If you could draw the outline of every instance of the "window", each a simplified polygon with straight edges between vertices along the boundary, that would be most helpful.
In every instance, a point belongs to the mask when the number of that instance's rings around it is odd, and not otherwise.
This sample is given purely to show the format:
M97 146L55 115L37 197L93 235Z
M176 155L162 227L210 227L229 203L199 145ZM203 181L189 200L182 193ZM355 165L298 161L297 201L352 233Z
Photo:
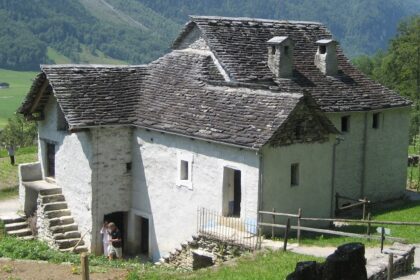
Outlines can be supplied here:
M180 168L180 180L189 180L189 166L188 161L182 160L181 159Z
M287 55L288 55L289 51L289 46L284 46L284 54Z
M350 116L343 116L341 119L341 131L344 132L349 132L350 128Z
M192 189L192 170L193 156L192 154L184 153L179 153L178 156L178 172L176 180L177 180L176 185L180 187L186 187L190 189Z
M380 124L380 113L374 113L372 117L372 128L377 129L379 128Z
M296 163L291 165L291 186L298 186L299 184L299 164Z
M126 164L126 173L130 173L132 169L132 164L133 163L129 162L127 163Z
M327 50L325 45L321 45L320 47L319 45L319 53L321 54L325 54Z

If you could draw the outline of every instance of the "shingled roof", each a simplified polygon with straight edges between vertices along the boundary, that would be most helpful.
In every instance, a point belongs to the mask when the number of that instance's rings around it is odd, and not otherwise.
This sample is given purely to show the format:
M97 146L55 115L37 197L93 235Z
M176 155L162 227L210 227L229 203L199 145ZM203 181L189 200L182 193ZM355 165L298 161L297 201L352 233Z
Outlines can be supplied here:
M284 21L242 18L205 17L193 16L173 45L174 48L181 48L182 41L196 28L200 29L201 34L216 57L232 81L251 83L266 83L275 87L282 92L300 92L304 89L308 89L321 107L325 112L344 111L362 111L395 107L409 106L411 102L396 93L369 79L354 67L345 56L339 47L337 52L339 70L337 75L333 77L323 75L314 64L314 57L317 50L316 41L323 39L331 39L332 35L325 26L319 23L309 22ZM267 41L277 36L287 36L295 42L294 51L294 78L289 80L285 79L276 80L273 74L268 67Z
M336 76L324 76L314 64L314 56L317 49L316 42L321 39L332 39L329 31L320 23L264 20L241 18L193 17L174 44L175 50L150 64L137 66L75 65L43 65L19 111L28 118L40 117L50 96L54 94L63 112L71 130L106 125L125 125L141 127L211 141L257 149L279 137L278 132L285 127L297 107L307 106L320 122L324 133L337 133L336 129L320 111L360 111L385 108L409 106L410 102L406 99L365 77L350 64L338 48L339 71ZM267 41L277 36L291 38L294 42L294 71L292 79L277 79L267 66ZM198 29L200 34L196 42L188 46L183 45L184 38L192 37Z

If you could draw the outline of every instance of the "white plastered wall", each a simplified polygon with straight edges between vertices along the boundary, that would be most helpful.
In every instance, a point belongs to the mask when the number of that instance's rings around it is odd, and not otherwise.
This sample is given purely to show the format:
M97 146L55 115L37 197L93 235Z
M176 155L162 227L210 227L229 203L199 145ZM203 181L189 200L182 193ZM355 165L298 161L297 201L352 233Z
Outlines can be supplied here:
M197 208L202 207L222 212L223 185L223 172L225 167L233 168L241 171L242 198L241 203L241 218L256 220L257 216L258 194L259 158L256 152L218 144L140 129L136 129L133 134L133 179L132 208L129 220L133 221L136 214L149 219L149 244L151 257L156 260L172 251L183 242L190 239L196 232ZM187 157L192 157L191 180L191 186L185 186L179 183L178 160ZM139 241L134 239L136 229L129 229L129 246L134 248Z
M378 201L396 198L402 195L405 189L406 181L406 174L409 121L409 108L399 108L379 111L344 113L332 113L326 114L329 118L340 131L341 125L341 116L350 116L350 131L341 135L343 139L337 147L336 162L335 190L343 195L355 198L361 198L365 196L372 201ZM380 112L380 117L379 128L376 129L372 128L373 114ZM365 122L366 124L366 137L365 134Z
M330 135L330 141L322 143L307 143L276 147L272 147L266 144L262 151L263 155L262 172L262 193L261 210L266 211L272 211L273 207L278 212L297 214L300 207L305 217L330 217L331 207L332 153L335 135ZM292 164L299 164L299 182L297 186L291 186L291 168ZM284 219L277 218L277 222L284 222ZM269 220L271 223L271 216Z
M91 209L92 187L91 175L92 175L90 163L92 156L91 136L88 131L84 132L72 133L57 130L57 108L58 104L55 98L51 97L45 109L45 120L38 122L39 142L39 157L42 167L43 177L45 177L46 164L46 143L51 143L55 144L56 151L55 162L55 177L57 185L62 188L63 193L72 215L79 227L79 230L82 234L92 228L92 214ZM88 233L84 239L87 246L90 246L91 235Z

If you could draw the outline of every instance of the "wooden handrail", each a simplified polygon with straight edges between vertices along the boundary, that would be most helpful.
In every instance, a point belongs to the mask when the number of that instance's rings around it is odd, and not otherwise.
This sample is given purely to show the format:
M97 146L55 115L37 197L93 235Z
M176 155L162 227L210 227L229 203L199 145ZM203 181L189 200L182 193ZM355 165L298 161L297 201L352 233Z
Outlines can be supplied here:
M259 210L259 214L264 214L278 216L290 217L299 218L299 215L297 214L282 213L278 212L261 211L260 211Z

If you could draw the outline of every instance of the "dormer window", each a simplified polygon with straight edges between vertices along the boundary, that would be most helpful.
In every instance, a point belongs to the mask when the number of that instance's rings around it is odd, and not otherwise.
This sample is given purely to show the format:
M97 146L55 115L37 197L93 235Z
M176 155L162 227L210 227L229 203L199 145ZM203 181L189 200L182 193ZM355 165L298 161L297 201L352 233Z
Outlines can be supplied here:
M268 47L268 66L275 76L277 78L291 78L293 74L293 53L294 43L289 37L285 36L277 36L267 41Z

